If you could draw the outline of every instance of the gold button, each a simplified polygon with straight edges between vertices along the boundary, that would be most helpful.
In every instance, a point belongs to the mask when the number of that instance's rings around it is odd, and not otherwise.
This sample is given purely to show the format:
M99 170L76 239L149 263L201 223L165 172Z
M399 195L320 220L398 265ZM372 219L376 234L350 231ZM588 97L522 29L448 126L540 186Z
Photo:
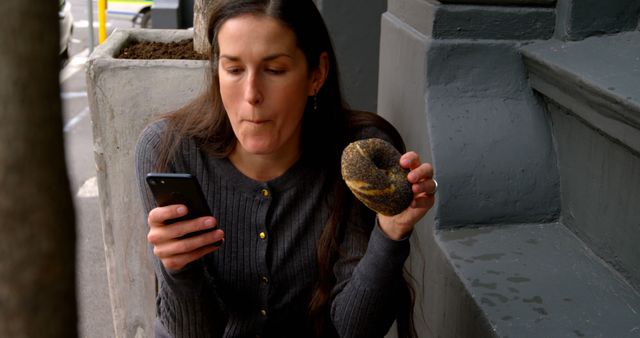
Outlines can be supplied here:
M260 232L259 234L259 238L263 240L266 238L266 233L264 232Z
M266 317L267 315L268 314L266 309L262 309L261 308L260 313L263 317Z
M269 278L265 276L262 276L261 278L261 282L264 284L268 284L269 282Z
M270 193L268 189L262 189L261 191L261 195L266 198L267 197L269 197Z

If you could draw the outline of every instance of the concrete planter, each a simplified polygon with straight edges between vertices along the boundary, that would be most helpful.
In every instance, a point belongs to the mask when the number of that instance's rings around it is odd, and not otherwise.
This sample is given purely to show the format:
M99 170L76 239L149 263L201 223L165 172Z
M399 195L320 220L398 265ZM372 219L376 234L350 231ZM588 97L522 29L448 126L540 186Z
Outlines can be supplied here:
M93 129L94 146L108 278L115 331L116 337L153 337L153 322L155 315L155 303L156 285L146 237L147 230L135 178L134 153L136 141L144 126L160 114L176 109L200 93L205 87L207 62L192 60L131 60L113 58L121 49L134 40L143 41L170 42L193 38L190 30L158 30L129 29L115 31L105 42L91 54L87 63L86 77Z

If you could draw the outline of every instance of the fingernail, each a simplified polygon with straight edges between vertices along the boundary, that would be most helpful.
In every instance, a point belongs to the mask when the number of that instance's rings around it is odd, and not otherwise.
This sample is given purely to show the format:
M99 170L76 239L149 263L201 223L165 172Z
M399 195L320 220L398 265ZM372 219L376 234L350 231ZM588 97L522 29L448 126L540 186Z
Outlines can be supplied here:
M414 182L415 180L415 174L411 173L410 172L407 176L407 177L410 182Z
M205 226L210 227L214 225L214 221L211 219L209 218L204 221Z
M187 210L185 207L178 207L177 211L179 215L181 215L186 214Z

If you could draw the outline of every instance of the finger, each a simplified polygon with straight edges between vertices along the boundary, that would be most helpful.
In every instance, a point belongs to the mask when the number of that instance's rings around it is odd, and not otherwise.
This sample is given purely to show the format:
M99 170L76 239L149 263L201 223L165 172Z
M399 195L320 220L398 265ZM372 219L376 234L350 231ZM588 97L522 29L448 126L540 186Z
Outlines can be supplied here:
M421 195L417 197L412 201L411 206L413 208L420 208L429 209L434 205L435 201L435 195L431 194L421 194Z
M402 155L400 159L400 165L404 168L406 168L412 170L420 165L420 161L419 156L418 154L412 151L411 151Z
M423 193L429 194L433 195L436 189L436 184L434 180L432 179L427 179L429 180L424 180L417 182L419 183L412 184L412 192L416 195Z
M179 205L173 205L162 207L158 207L153 209L149 212L148 219L148 223L150 227L159 226L164 226L166 221L172 219L180 217L186 215L188 210L187 210L186 206L178 204Z
M154 255L162 259L182 255L188 254L203 247L210 246L219 241L224 240L224 232L221 230L214 230L214 231L203 233L199 235L187 238L173 240L154 246Z
M195 219L182 221L168 225L164 225L159 227L151 228L147 236L147 240L151 243L155 245L179 238L193 232L204 230L212 229L217 226L217 222L215 218L210 216L206 216Z
M407 176L408 181L415 184L419 182L431 179L433 176L433 167L428 163L424 163L419 166L411 170Z
M190 263L206 255L219 249L219 246L208 245L210 246L205 246L188 253L173 256L162 259L163 266L169 270L175 271L180 270L185 266Z
M217 227L217 221L214 217L210 216L205 216L191 220L187 220L175 223L170 225L171 226L166 227L170 234L172 238L179 238L194 232L199 231L213 229Z

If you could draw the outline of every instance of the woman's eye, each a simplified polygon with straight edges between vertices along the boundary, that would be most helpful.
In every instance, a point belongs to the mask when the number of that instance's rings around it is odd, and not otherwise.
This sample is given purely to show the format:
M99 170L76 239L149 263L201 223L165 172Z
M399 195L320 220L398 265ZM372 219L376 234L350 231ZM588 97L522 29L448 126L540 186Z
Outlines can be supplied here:
M267 71L267 72L274 75L280 75L285 73L285 70L269 68L265 70Z
M227 68L225 69L227 73L234 75L240 74L242 70L241 68L231 67L233 68Z

